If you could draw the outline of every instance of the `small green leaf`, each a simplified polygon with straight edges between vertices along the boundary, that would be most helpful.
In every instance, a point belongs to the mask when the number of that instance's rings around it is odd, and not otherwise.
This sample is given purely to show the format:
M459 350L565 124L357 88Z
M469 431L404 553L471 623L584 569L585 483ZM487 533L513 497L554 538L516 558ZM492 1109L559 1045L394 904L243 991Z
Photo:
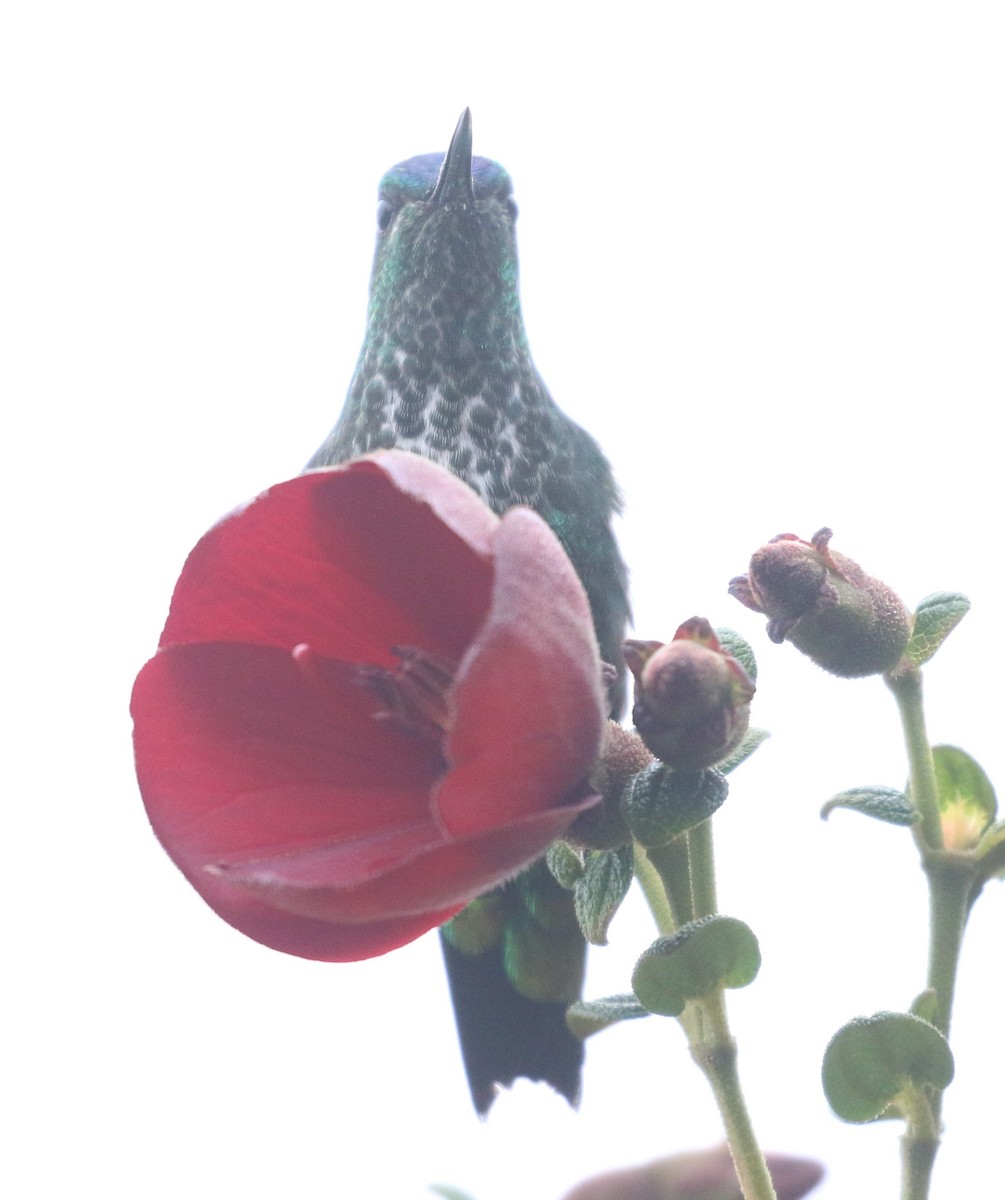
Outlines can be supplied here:
M990 826L984 833L974 852L975 857L982 867L981 875L982 879L995 878L1005 878L1005 821L999 821Z
M767 730L756 728L749 728L738 746L728 755L715 765L715 770L724 775L729 774L750 757L761 744L771 736Z
M847 808L888 823L903 826L910 825L919 819L919 815L903 792L882 784L848 789L836 795L826 802L821 809L820 816L826 820L835 808Z
M997 810L996 794L990 780L979 764L966 752L956 747L938 744L932 750L935 770L940 816L946 848L953 850L971 850L977 845L986 829L993 823Z
M566 1013L566 1023L572 1035L582 1040L617 1023L650 1015L648 1010L638 1003L633 994L620 994L589 1001L577 1001L570 1006Z
M722 988L739 988L747 985L755 978L760 966L760 953L756 937L743 922L726 916L709 916L684 926L671 937L658 939L641 956L633 973L632 984L636 997L645 1008L660 1015L675 1016L680 1014L689 1000L709 995Z
M633 848L630 844L608 851L591 851L587 853L585 872L574 888L575 910L583 935L588 942L597 945L607 945L607 932L610 922L620 906L632 882L634 866Z
M931 659L944 641L969 610L971 605L968 598L959 593L939 592L924 598L919 604L915 614L913 628L906 651L906 656L913 666L918 667Z
M927 988L915 998L910 1007L910 1013L915 1016L932 1024L937 1016L937 994L934 988Z
M645 847L663 846L675 837L708 819L723 803L728 793L728 783L720 772L712 767L698 772L674 770L659 762L654 762L637 774L626 789L622 802L622 813L634 839Z
M736 631L727 627L715 628L715 634L719 642L720 648L738 661L752 681L756 681L757 673L757 664L752 646Z
M825 1051L822 1074L825 1094L834 1114L847 1121L858 1123L874 1120L908 1090L928 1086L943 1090L951 1082L954 1071L952 1053L943 1035L925 1020L907 1013L881 1012L871 1017L854 1019L836 1033Z
M555 841L548 849L545 859L548 868L556 882L564 889L571 891L584 873L585 865L582 853L566 841Z

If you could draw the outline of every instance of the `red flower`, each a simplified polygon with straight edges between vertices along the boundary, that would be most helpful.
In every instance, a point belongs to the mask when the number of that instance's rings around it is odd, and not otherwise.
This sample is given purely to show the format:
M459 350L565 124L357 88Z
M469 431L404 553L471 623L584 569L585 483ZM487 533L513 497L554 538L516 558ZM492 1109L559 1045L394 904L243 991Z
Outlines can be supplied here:
M137 677L132 699L137 773L148 815L165 849L210 906L234 927L270 947L309 958L342 961L374 956L412 940L534 860L595 799L585 782L602 742L604 719L600 666L587 600L570 564L545 523L529 510L513 509L500 520L451 474L411 453L387 452L334 469L309 473L272 488L210 530L190 554L177 585L159 649Z

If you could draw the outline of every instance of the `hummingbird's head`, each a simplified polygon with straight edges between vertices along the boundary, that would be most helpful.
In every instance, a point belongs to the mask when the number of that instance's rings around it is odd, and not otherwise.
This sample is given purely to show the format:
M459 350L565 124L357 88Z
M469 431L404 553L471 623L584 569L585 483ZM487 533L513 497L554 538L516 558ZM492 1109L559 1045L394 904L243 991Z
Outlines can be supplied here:
M389 316L385 306L405 301L412 310L418 305L434 312L443 304L456 311L499 305L517 311L515 222L517 213L510 176L498 163L472 155L471 114L464 110L446 153L418 155L392 167L381 179L377 212L377 242L371 286L372 304Z

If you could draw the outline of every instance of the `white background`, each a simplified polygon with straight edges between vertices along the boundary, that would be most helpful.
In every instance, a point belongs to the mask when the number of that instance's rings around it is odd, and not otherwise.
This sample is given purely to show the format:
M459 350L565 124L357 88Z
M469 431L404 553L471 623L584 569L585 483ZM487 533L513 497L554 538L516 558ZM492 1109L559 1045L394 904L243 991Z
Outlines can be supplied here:
M633 572L638 636L664 638L696 611L743 630L759 651L762 680L754 717L775 736L739 775L717 823L721 908L748 921L762 939L762 976L730 1001L751 1108L767 1147L824 1158L830 1172L819 1198L896 1196L897 1127L845 1127L829 1114L818 1087L818 1061L832 1031L855 1014L906 1007L924 980L924 893L910 835L845 812L820 822L819 803L844 786L905 779L893 704L879 681L839 682L763 636L763 622L724 595L726 582L768 536L833 526L835 547L887 579L911 603L943 587L970 593L975 609L926 674L932 739L965 745L1001 782L1001 483L1005 43L998 4L760 3L550 5L227 3L9 3L0 21L5 538L6 846L4 1081L15 1106L1 1169L13 1197L423 1197L438 1179L486 1200L553 1200L591 1172L719 1140L716 1114L674 1022L651 1019L608 1032L589 1045L584 1100L577 1115L542 1088L520 1085L480 1125L469 1106L434 935L369 964L323 965L283 957L240 937L204 907L151 837L132 775L127 707L132 677L154 646L185 553L223 511L300 468L336 418L362 335L378 178L396 160L444 147L464 104L474 109L475 150L504 162L516 181L525 315L537 362L558 401L606 447L627 495L622 541ZM980 1166L1000 1160L1002 887L993 885L977 908L964 955L937 1198L994 1193ZM653 936L641 908L629 905L592 961L588 995L624 989L633 959Z

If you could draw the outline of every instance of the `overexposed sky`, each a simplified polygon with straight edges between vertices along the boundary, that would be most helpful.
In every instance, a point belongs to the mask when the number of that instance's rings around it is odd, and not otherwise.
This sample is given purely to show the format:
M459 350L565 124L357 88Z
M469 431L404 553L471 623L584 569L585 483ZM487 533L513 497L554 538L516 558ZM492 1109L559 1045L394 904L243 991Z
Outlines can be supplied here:
M894 703L879 681L838 682L763 635L763 622L724 594L756 545L778 532L834 528L834 545L892 584L910 604L941 588L968 592L975 608L926 673L931 737L970 749L1001 784L1001 431L1005 257L1005 19L998 4L804 3L550 5L182 3L11 3L0 18L0 249L8 541L6 979L7 1193L28 1200L63 1196L421 1200L430 1181L450 1182L480 1200L554 1200L586 1174L719 1141L716 1113L675 1023L654 1018L604 1033L588 1046L583 1106L576 1115L544 1089L521 1084L479 1124L469 1105L434 934L381 960L337 967L282 957L238 935L203 906L150 834L132 773L127 702L133 676L154 648L184 554L219 515L302 466L337 416L362 337L378 177L396 160L445 147L462 107L473 108L475 152L499 159L515 178L525 317L536 360L558 402L605 446L627 495L621 539L633 573L638 636L665 639L694 612L746 633L762 666L753 718L774 737L738 775L716 825L722 910L747 921L762 940L762 976L729 1002L753 1117L767 1147L825 1159L830 1173L819 1200L897 1195L897 1126L845 1127L830 1115L819 1089L819 1058L834 1029L855 1015L906 1006L924 982L925 896L909 834L844 812L820 822L819 804L846 785L904 782ZM1002 887L992 886L977 908L964 955L936 1199L987 1192L981 1170L1000 1138ZM641 905L629 904L592 960L587 995L625 990L633 961L654 936Z

